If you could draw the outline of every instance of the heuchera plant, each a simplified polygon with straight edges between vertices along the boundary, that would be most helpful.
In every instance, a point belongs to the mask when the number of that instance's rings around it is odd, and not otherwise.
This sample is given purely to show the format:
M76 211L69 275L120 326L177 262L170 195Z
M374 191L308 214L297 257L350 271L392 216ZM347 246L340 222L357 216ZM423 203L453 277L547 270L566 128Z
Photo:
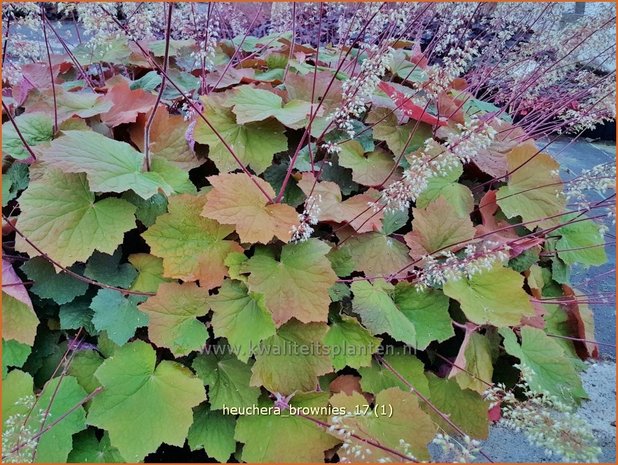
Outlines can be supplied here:
M214 459L252 462L309 461L399 462L430 460L428 446L433 440L452 461L486 456L479 446L493 420L530 431L534 441L573 460L588 460L598 453L587 430L570 412L587 396L578 377L585 359L598 357L592 314L585 298L570 284L569 271L574 264L601 265L606 259L600 219L612 213L614 168L603 165L563 183L558 163L537 138L584 123L569 105L577 96L561 94L560 99L530 111L531 89L561 61L538 62L533 81L491 73L504 63L491 63L479 48L488 42L507 57L518 47L516 26L500 39L481 31L470 40L448 29L430 28L437 21L458 29L478 13L469 6L451 12L437 6L366 6L360 22L341 8L340 40L322 44L321 22L313 45L297 41L296 7L275 5L279 30L257 37L239 32L237 16L226 36L211 10L192 12L212 26L187 32L191 10L185 5L161 4L120 16L107 5L63 6L89 28L99 27L102 34L76 47L68 45L37 4L5 10L8 23L30 18L62 52L45 51L36 62L7 64L3 92L3 258L2 262L3 460L17 462L139 462L165 444L203 450ZM431 43L419 46L422 28L435 31ZM594 188L604 196L586 204L584 192ZM266 414L247 414L257 408L272 409Z

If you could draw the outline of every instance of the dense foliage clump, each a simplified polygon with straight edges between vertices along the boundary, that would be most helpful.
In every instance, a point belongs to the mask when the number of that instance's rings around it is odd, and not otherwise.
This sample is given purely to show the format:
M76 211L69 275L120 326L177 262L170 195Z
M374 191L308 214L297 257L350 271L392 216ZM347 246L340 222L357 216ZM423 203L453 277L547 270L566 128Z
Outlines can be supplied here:
M96 24L101 33L75 47L66 43L38 5L4 10L6 21L35 23L63 46L31 63L9 58L3 86L3 460L17 462L138 462L165 444L204 451L218 461L427 461L433 440L453 460L470 460L483 453L478 441L486 438L491 420L527 429L535 442L572 460L591 460L598 451L572 411L586 396L579 377L585 359L598 357L591 310L569 279L572 265L595 266L606 262L603 219L615 211L612 166L599 167L568 180L540 137L584 128L613 117L607 102L592 112L594 95L578 95L579 107L562 107L577 98L565 91L554 104L532 108L536 94L556 83L540 83L560 58L543 65L541 58L527 79L481 72L501 69L502 63L490 63L480 46L515 48L527 60L530 48L511 38L519 33L514 25L500 38L487 32L504 13L469 9L455 10L449 24L444 9L366 6L366 16L341 23L338 39L311 45L296 38L295 6L273 16L270 34L257 37L239 31L253 27L230 13L226 24L208 8L192 12L211 25L205 29L189 22L190 5L160 3L120 14L102 5L61 6L92 33ZM434 27L441 21L455 29L471 22L479 11L486 28L461 35ZM431 31L431 42L410 39L412 26ZM565 421L554 420L547 408L558 408ZM591 203L585 193L592 189L603 197Z

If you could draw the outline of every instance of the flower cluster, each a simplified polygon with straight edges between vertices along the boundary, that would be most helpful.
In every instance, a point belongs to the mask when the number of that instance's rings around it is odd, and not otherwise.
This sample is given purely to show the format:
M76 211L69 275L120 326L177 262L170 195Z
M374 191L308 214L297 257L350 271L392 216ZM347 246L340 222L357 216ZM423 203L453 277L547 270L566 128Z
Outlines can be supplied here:
M4 33L3 42L6 52L3 65L3 78L12 84L18 82L22 78L22 74L20 70L21 65L38 61L43 55L43 49L40 41L32 40L28 31L41 30L41 26L40 9L36 3L3 3L2 8L2 29Z
M384 204L386 211L406 210L426 189L431 178L438 176L443 176L465 163L472 161L475 154L488 148L493 142L497 133L496 129L487 121L472 117L466 125L456 124L459 132L447 130L445 143L440 143L433 139L426 140L423 148L408 158L410 167L403 173L402 179L391 184L383 191L379 202L370 204L376 211L382 208L379 203Z
M84 35L90 38L85 44L88 48L95 49L111 49L114 40L123 38L124 34L118 27L110 15L117 15L121 4L107 4L103 6L95 3L72 2L59 4L58 8L61 13L75 15L84 31ZM139 31L134 29L133 36L140 39ZM163 17L159 15L159 21ZM139 15L139 11L134 13Z
M369 409L366 413L348 413L344 415L339 415L333 416L328 431L342 439L341 451L345 452L345 456L340 458L342 463L350 463L352 458L353 461L371 461L372 449L364 442L354 437L356 430L346 423L346 419L362 416L371 416ZM414 457L411 450L411 445L403 439L399 439L399 443L396 449L397 451L415 461ZM387 463L391 462L390 457L381 457L375 460L378 463ZM398 456L398 461L402 460Z
M314 230L313 225L317 224L319 220L320 210L321 195L318 194L309 196L305 202L305 208L303 212L298 215L299 225L294 225L291 230L292 235L291 242L301 242L310 238Z
M3 463L32 463L35 455L37 443L36 436L45 417L45 412L41 409L35 409L38 411L29 413L17 413L5 419L3 427L2 436ZM28 412L32 410L35 404L35 396L27 396L19 399L14 403L16 407Z
M287 2L273 2L271 7L270 28L270 33L284 33L292 30L292 24L293 20L292 15L292 5Z
M367 46L364 51L369 55L362 63L360 67L360 72L355 76L343 83L343 101L340 107L336 110L332 116L338 127L346 131L351 139L355 134L351 119L361 117L365 110L367 104L388 67L393 55L393 49L389 48L382 50L377 47L371 47Z
M467 435L463 436L461 441L456 439L445 433L438 433L432 442L441 448L441 462L466 463L471 462L475 460L476 456L480 450L480 442L471 438Z
M429 287L440 287L448 281L457 281L465 278L469 279L475 275L491 269L497 264L503 263L509 259L509 246L504 244L498 244L491 242L484 242L467 245L459 257L449 250L426 256L422 258L423 269L415 286L421 291Z
M589 191L594 191L602 195L616 188L616 165L612 163L604 163L595 166L591 169L585 170L578 176L568 182L565 187L564 194L568 200L574 200L578 202L584 202Z
M466 125L457 123L457 127L461 132L458 134L450 132L445 144L449 151L458 158L461 162L466 163L471 162L475 154L489 148L493 142L497 133L496 129L485 121L473 116Z
M492 406L500 404L502 416L500 424L508 428L523 432L530 442L544 449L547 456L559 455L567 462L589 462L596 461L601 451L597 444L594 436L587 423L580 417L572 411L572 407L557 399L546 392L534 392L526 381L530 371L525 365L521 365L522 379L515 387L522 392L524 399L519 401L512 391L507 391L503 384L499 384L489 389L485 394L485 398L490 401Z

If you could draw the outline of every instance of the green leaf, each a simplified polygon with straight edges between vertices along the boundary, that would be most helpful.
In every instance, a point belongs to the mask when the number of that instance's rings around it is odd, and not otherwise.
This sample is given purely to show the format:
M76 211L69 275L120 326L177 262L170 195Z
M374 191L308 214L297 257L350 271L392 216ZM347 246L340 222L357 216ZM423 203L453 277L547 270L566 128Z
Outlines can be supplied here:
M124 459L130 462L139 462L148 454L155 451L162 443L179 446L184 444L189 428L193 420L192 408L206 400L203 384L185 367L175 362L163 361L156 366L156 353L150 345L139 340L121 347L96 370L95 375L105 389L93 399L88 414L88 423L108 431L112 446L116 447Z
M270 391L286 394L290 394L296 391L313 391L318 383L318 377L332 371L331 363L323 344L323 340L327 330L327 325L322 323L313 323L303 324L296 320L292 320L278 329L277 334L262 342L256 356L256 361L252 369L251 386L263 386Z
M470 277L447 281L443 286L443 290L446 295L458 301L467 318L474 323L481 325L488 324L499 327L504 326L514 326L519 325L523 317L534 315L534 310L530 301L530 297L523 289L524 277L515 271L496 264L492 269L482 271Z
M405 244L387 235L375 232L370 232L353 236L344 243L342 248L348 250L352 257L355 271L362 271L367 276L383 276L395 273L411 264L412 260L409 254L409 250Z
M199 280L201 285L209 289L220 286L227 273L227 268L224 264L225 257L232 252L242 252L240 245L233 241L224 239L235 230L233 226L220 225L217 221L200 216L206 199L205 193L194 195L183 194L174 196L169 199L169 212L158 217L155 223L142 236L150 247L152 254L163 259L164 277L192 281Z
M380 346L381 342L380 338L373 337L355 318L343 315L332 322L324 339L324 343L328 348L330 357L335 370L340 370L347 366L353 368L357 368L370 365L372 356Z
M94 312L92 322L98 331L106 331L110 339L119 346L123 345L134 336L137 328L148 325L148 316L138 310L137 305L143 298L136 296L123 297L121 293L117 291L108 289L100 289L91 304L91 308Z
M114 140L92 131L64 130L63 136L53 141L50 146L44 149L44 160L49 166L61 169L64 173L86 173L90 187L95 192L123 192L131 190L146 200L155 194L161 189L168 195L175 191L159 174L152 172L142 172L145 156L126 143Z
M67 459L68 463L123 463L124 459L120 455L117 450L111 446L109 436L106 432L100 441L98 440L94 429L90 428L77 434L73 438L73 448Z
M404 282L400 282L395 287L392 298L398 308L413 325L416 332L416 348L423 351L433 341L443 342L455 335L448 309L450 300L440 290L428 290L420 291L414 286Z
M43 143L51 141L53 137L53 120L50 114L42 113L24 113L14 118L16 124L21 134L30 147L33 147ZM19 137L11 121L7 121L2 126L2 151L4 156L9 155L16 159L24 160L30 158L30 154Z
M529 142L515 148L507 155L509 175L508 184L499 189L497 195L497 203L508 218L520 216L526 224L526 228L531 230L538 226L543 228L555 226L562 221L555 216L564 211L566 202L562 192L562 185L558 171L559 165L550 155L539 151L533 143Z
M423 146L426 140L432 137L432 130L429 124L413 121L402 125L398 124L397 117L391 109L387 108L375 107L370 111L366 122L372 124L374 139L381 141L385 141L388 147L397 157L403 153L407 154L416 150Z
M556 245L558 256L568 265L572 265L576 263L580 263L587 266L592 265L603 265L607 260L607 256L604 248L605 242L602 234L601 234L599 225L592 220L587 220L586 217L578 217L578 213L564 216L561 221L566 223L577 218L577 220L561 227L554 233L561 236Z
M32 304L21 300L3 290L2 293L2 335L4 339L15 341L32 346L34 342L39 321L33 309ZM11 289L10 287L5 289Z
M235 439L243 443L242 460L249 463L276 462L276 463L323 462L324 458L324 451L333 447L341 441L332 437L321 428L312 422L296 415L288 414L284 411L279 414L275 413L263 415L241 415L238 420L235 433ZM299 393L292 398L290 404L299 408L303 407L307 408L324 409L328 403L328 393L321 392L317 393ZM272 407L272 402L267 401L259 403L260 407ZM318 412L310 416L326 420Z
M327 256L331 263L332 268L338 276L342 277L350 275L354 270L354 264L352 255L349 249L333 247L327 255Z
M59 310L60 328L63 329L77 329L84 327L88 333L93 334L97 332L92 323L92 319L94 312L90 309L91 297L85 296L76 299L69 303L60 306Z
M264 179L269 183L275 192L279 192L282 186L289 167L289 161L283 161L280 163L269 166L263 174ZM306 196L298 186L298 184L294 177L290 177L286 186L282 200L283 203L296 207L304 202Z
M163 181L165 183L171 187L172 192L180 194L185 193L190 193L192 194L197 192L195 185L190 180L188 171L183 167L181 167L172 161L164 159L160 157L153 157L151 164L151 170L149 174L154 176L158 175Z
M264 303L264 296L260 294L249 293L243 282L226 280L219 290L218 294L211 297L208 301L210 307L213 311L212 326L217 337L225 337L235 349L235 353L241 361L246 362L258 347L261 341L275 335L275 325L271 315Z
M454 335L448 311L448 299L440 293L431 291L419 292L409 284L401 283L396 288L382 280L376 280L374 284L364 281L355 281L351 286L354 295L353 304L354 311L359 314L364 325L375 335L385 333L397 340L404 342L417 348L424 349L432 341L436 340L443 341Z
M149 92L154 90L162 83L162 77L154 70L147 73L140 78L134 81L130 85L130 90L142 89Z
M232 111L217 104L212 98L204 99L204 115L211 125L234 151L239 160L246 166L250 167L255 173L260 174L272 164L274 154L288 150L288 145L283 126L277 121L267 121L244 124L238 124ZM203 120L198 119L193 136L197 142L209 145L209 158L213 160L220 172L227 172L235 170L239 167L227 148L213 130Z
M90 43L78 45L73 51L74 55L83 66L89 65L100 62L113 63L127 63L127 60L131 54L131 50L128 46L128 39L125 37L119 37L111 40L96 44Z
M292 100L285 104L280 96L274 93L248 85L244 85L235 88L232 94L223 105L228 106L233 106L233 111L236 116L237 123L242 124L264 120L270 117L274 117L286 126L294 127L298 127L297 123L304 121L311 112L312 108L311 103L299 100Z
M2 175L2 207L6 206L9 202L17 197L19 192L27 188L29 181L29 169L27 164L23 163L13 163Z
M329 402L335 407L345 408L347 412L352 412L352 416L345 416L339 421L345 431L352 430L358 436L366 440L370 440L388 448L393 449L404 455L411 456L419 460L426 460L430 459L428 445L436 435L436 427L428 415L421 409L417 396L411 392L405 392L392 387L377 394L373 411L369 407L367 400L361 395L355 392L352 396L348 396L344 393L335 394ZM401 457L354 437L349 437L345 442L351 446L338 450L342 461L349 462L368 462L372 463L392 461L401 461Z
M390 210L385 212L382 221L382 227L381 232L387 236L392 234L400 229L407 224L409 219L409 215L408 211L396 210Z
M75 116L85 119L95 116L110 110L112 102L106 99L105 96L92 92L80 92L68 91L57 85L55 89L56 99L55 98L59 124L62 123ZM54 110L54 98L51 86L46 89L40 90L28 99L29 108L29 112L43 112L49 115L53 114Z
M2 377L4 378L7 374L8 368L13 367L21 368L23 366L31 352L32 348L27 344L22 343L15 340L8 340L2 339Z
M3 432L6 436L7 432L6 423L12 416L25 415L30 410L31 402L29 401L34 401L33 391L34 387L32 376L28 373L18 370L12 370L2 381L2 418L4 427ZM25 417L21 417L22 421L25 420Z
M494 370L492 356L492 346L489 338L476 332L471 332L467 331L464 340L461 345L459 353L449 374L449 378L454 378L462 389L471 389L481 394L488 389L488 384L491 384Z
M251 374L251 364L241 362L233 354L217 355L214 347L210 354L197 356L193 362L192 366L205 385L209 387L209 401L213 410L218 410L227 407L250 407L256 404L260 393L259 387L253 387L249 385ZM220 345L219 349L225 349L225 345Z
M547 393L567 403L578 403L583 398L587 397L586 393L582 386L580 378L573 365L560 345L553 339L548 336L540 329L525 326L521 327L521 345L517 343L517 338L510 328L501 328L500 333L504 338L504 346L506 351L519 359L524 367L523 374L532 391L538 393Z
M427 376L429 382L430 400L438 410L447 415L452 422L472 438L485 439L488 435L488 420L487 413L489 405L478 393L468 389L462 389L455 380L451 380L439 378L430 372ZM424 409L433 417L435 422L451 436L458 433L430 408L427 405Z
M122 195L122 199L126 200L136 207L136 217L144 226L149 227L154 224L158 216L163 214L167 211L168 201L167 197L164 194L158 193L147 199L144 199L132 191L128 191Z
M410 353L403 350L399 350L393 353L389 354L383 356L384 361L408 383L406 383L390 369L381 363L379 363L374 359L370 367L363 367L358 370L361 377L361 386L363 391L375 394L387 389L395 387L405 391L410 391L411 386L425 396L429 396L429 387L423 364L419 359Z
M359 142L355 140L351 140L340 145L342 150L339 154L339 165L352 170L352 179L359 184L366 186L380 186L392 176L391 171L397 176L398 172L395 168L395 162L391 154L379 149L365 154L363 149Z
M112 255L95 252L88 261L85 268L84 275L96 281L116 287L129 288L137 276L137 272L131 264L127 263L120 263L122 258L122 249L118 248Z
M74 355L74 356L69 367L69 374L75 378L79 384L86 392L90 393L100 386L100 384L96 378L95 373L98 368L104 361L103 357L95 350L81 350Z
M528 270L539 261L539 255L540 251L538 247L535 247L527 250L515 257L510 259L508 263L508 267L518 272L522 273Z
M67 267L78 261L86 261L95 250L106 253L112 253L123 240L125 232L135 227L134 207L126 201L114 198L108 198L95 202L95 197L90 191L84 174L66 174L56 170L49 170L40 178L32 181L20 199L21 213L17 221L17 228L24 234L38 247L63 266ZM16 249L34 256L39 255L20 235L16 239Z
M37 410L45 410L49 407L49 414L45 422L41 424L39 415L33 414L28 424L36 427L37 433L40 427L46 428L67 413L86 397L86 393L73 376L67 376L63 378L54 378L45 385L37 404ZM40 439L36 450L35 462L54 463L66 462L69 453L73 447L72 435L86 428L84 408L80 406L47 431Z
M72 301L77 297L85 294L89 286L88 284L75 278L64 271L57 273L52 264L41 256L32 258L21 266L21 270L27 275L28 279L35 282L29 290L41 298L50 299L61 305ZM73 266L71 271L81 274L84 266Z
M142 292L156 292L160 284L165 282L169 282L171 280L163 277L163 259L144 253L137 253L129 256L128 260L138 272L137 276L130 288L132 290Z
M250 291L263 294L266 306L271 312L276 325L280 326L294 317L303 322L326 321L330 302L328 291L338 278L331 267L330 262L326 256L331 248L325 243L316 239L310 239L303 242L285 245L282 250L280 261L265 255L254 255L245 264L243 270L250 273L247 284Z
M374 285L367 281L356 281L352 283L351 288L354 295L353 302L353 309L360 316L364 326L370 330L375 335L384 333L388 334L397 340L412 345L416 345L416 331L414 326L397 307L388 293L394 288L383 280L377 280Z
M428 179L427 186L416 202L416 208L426 208L431 202L439 197L445 198L454 209L459 217L468 217L474 208L474 199L472 193L468 187L456 182L463 173L463 168L460 164L456 168L452 168L449 172L442 176L433 176Z
M234 439L236 420L232 415L225 415L218 411L212 411L206 404L202 404L198 408L194 410L193 421L188 433L188 444L192 451L200 449L204 449L209 456L223 463L227 463L231 455L236 449L236 440Z
M351 292L349 287L344 283L337 282L329 289L329 295L332 302L340 302L346 298L351 297Z
M145 313L148 317L148 333L151 341L158 346L169 348L176 357L186 355L195 350L200 350L204 345L208 337L206 326L196 318L206 315L208 311L207 303L208 293L206 289L198 287L195 283L189 283L179 284L175 282L161 284L156 295L150 298L144 303L139 306L139 310Z

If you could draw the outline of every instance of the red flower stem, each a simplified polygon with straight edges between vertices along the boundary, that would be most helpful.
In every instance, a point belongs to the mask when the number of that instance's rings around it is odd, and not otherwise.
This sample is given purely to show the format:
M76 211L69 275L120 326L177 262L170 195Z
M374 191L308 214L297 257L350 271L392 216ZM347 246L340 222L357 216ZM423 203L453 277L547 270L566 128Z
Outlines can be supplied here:
M206 124L229 152L237 163L242 171L247 175L269 202L273 203L273 199L255 179L253 175L244 165L231 147L215 127L210 122L203 113L192 100L158 64L152 60L149 54L138 41L127 35L130 39L140 50L147 60L166 78L167 82L175 88L191 107L195 112ZM120 29L127 33L126 29L104 6L98 5L102 10L111 17Z
M248 36L259 16L260 16L263 5L263 3L260 3L257 12L242 38L237 48L235 48L233 56L229 60L219 78L215 84L212 88L212 90L216 90L218 86L221 82L226 73L231 66L238 53L241 52L243 44Z
M12 124L20 140L34 161L36 161L37 157L32 149L23 136L12 115L11 112L3 100L2 105L4 111L8 117Z
M81 65L64 40L54 28L47 18L43 17L46 24L55 35L67 54L71 60L78 69L80 73L91 89L95 90L95 86L85 70L82 65Z
M402 382L422 401L429 407L444 421L459 434L464 437L468 435L457 425L450 419L448 415L439 410L429 399L422 394L404 377L395 369L382 357L379 355L374 355L377 361L390 371ZM479 449L479 454L492 463L494 462L489 456Z
M294 166L304 142L309 135L308 129L315 118L336 78L337 75L341 69L347 57L351 52L354 46L372 21L385 5L383 2L382 4L360 31L357 38L347 51L343 58L339 63L336 70L331 79L324 93L323 98L318 104L315 110L312 114L308 125L304 132L302 137L291 160L279 192L274 200L274 203L280 203L292 173ZM332 121L322 132L322 134L317 138L318 142L323 136L331 125Z
M162 75L162 79L159 91L152 111L145 126L144 133L144 156L145 170L149 172L151 167L150 160L150 133L153 122L166 85L166 77ZM164 55L163 70L166 72L168 68L169 56L169 50L171 34L171 24L173 4L169 2L166 18L165 50Z
M366 444L384 451L406 461L411 462L417 463L419 461L398 451L390 448L381 444L375 440L371 439L364 438L354 433L350 433L350 436ZM328 423L301 413L298 413L297 415L310 421L323 428L327 430L332 426Z
M3 455L2 459L5 460L10 457L11 454L13 454L29 444L32 440L38 440L41 436L49 431L54 427L82 406L94 398L98 394L103 391L103 387L99 386L91 393L66 412L57 419L31 438L26 442L19 444L9 451L8 455Z
M55 135L58 130L58 113L56 93L54 76L49 45L49 43L45 21L46 20L45 11L44 7L41 4L40 9L41 20L43 31L44 39L48 61L51 84L53 99L54 120L53 131Z
M559 338L569 340L582 342L605 346L610 347L616 347L616 345L614 344L595 341L581 338L567 336L561 335L545 333L550 337L552 337Z

